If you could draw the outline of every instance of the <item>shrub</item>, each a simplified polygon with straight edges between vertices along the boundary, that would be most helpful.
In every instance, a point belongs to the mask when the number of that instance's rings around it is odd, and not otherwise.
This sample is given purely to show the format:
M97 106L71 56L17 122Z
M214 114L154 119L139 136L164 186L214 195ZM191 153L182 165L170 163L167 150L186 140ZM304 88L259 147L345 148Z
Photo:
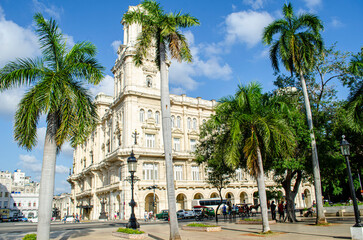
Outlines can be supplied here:
M36 240L37 239L37 235L35 234L28 234L24 236L23 240Z
M259 222L263 220L260 219L256 219L246 218L241 221L254 221Z
M199 223L191 223L186 226L193 227L217 227L217 225L210 225Z
M143 234L144 232L145 231L141 231L128 228L120 228L116 231L119 232L130 234Z

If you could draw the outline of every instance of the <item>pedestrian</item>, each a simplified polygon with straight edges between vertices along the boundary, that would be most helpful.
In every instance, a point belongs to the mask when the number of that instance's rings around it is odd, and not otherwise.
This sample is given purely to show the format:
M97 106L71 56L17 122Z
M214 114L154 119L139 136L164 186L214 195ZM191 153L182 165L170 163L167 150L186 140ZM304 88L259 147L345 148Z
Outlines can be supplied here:
M149 217L149 215L147 211L145 209L144 216L144 221L147 222Z
M224 218L225 219L226 219L227 211L226 205L223 205L222 210Z
M284 201L281 201L279 205L278 206L279 220L281 223L281 219L282 217L282 221L283 221L285 217L284 210Z
M273 200L270 206L271 212L272 220L276 220L276 205L274 201Z

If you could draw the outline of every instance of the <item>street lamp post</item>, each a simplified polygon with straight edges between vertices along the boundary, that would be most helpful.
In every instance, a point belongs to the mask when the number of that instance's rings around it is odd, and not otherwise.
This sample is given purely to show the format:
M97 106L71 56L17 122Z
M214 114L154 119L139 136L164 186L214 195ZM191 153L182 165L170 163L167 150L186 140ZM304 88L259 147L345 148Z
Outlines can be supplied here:
M138 229L140 226L140 225L137 221L136 217L135 216L134 207L136 206L136 202L134 200L134 183L138 180L134 175L137 169L137 160L134 155L133 151L132 151L130 156L127 160L128 168L131 176L128 180L131 184L131 201L129 204L130 207L131 205L131 210L132 210L129 221L126 226L126 228Z
M353 202L355 218L355 225L352 227L362 227L359 212L356 195L355 193L352 176L350 166L349 160L350 152L350 145L346 139L345 141L345 137L343 134L342 138L343 138L341 142L341 152L344 157L345 155L346 162L349 178L349 183L351 194L351 195Z
M345 137L343 134L342 138L343 138L340 145L341 147L341 152L344 157L345 157L349 178L349 183L351 194L351 198L352 196L354 210L355 218L355 225L354 225L350 228L351 232L351 236L353 240L363 239L363 228L361 222L356 196L353 183L349 160L350 152L350 145L346 139L345 141Z

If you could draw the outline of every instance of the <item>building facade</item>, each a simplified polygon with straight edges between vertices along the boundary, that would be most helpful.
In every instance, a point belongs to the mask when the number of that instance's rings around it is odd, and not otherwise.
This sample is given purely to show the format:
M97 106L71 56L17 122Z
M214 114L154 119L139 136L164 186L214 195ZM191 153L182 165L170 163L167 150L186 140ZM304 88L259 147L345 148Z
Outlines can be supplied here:
M131 198L131 186L125 179L130 175L127 168L127 159L133 149L138 162L138 167L135 175L140 179L135 186L135 200L137 204L135 211L136 217L142 217L144 212L152 210L159 211L163 209L168 209L161 118L160 95L160 74L154 62L154 52L150 50L149 55L141 67L136 67L133 61L136 39L141 30L141 26L135 24L130 26L124 24L124 44L118 47L118 57L112 70L114 77L114 97L100 93L94 99L101 119L96 129L84 144L77 146L74 152L73 170L68 180L71 185L72 213L78 213L85 219L99 219L103 204L109 218L128 218L131 212L129 205ZM211 115L216 104L215 100L210 101L199 98L192 98L185 95L170 95L171 105L172 138L175 187L177 205L178 209L192 209L191 203L192 199L219 197L216 189L205 183L206 175L205 166L197 164L193 153L198 142L199 128ZM222 192L225 198L230 199L232 203L255 203L257 199L257 189L256 180L239 168L236 173L237 178ZM311 202L314 190L311 184L306 183L301 186L301 192L297 198L297 206L302 206ZM276 186L271 178L266 177L266 186ZM309 202L304 202L301 195L304 191L309 197ZM135 9L131 6L129 10Z
M52 203L53 209L53 217L56 218L61 218L65 216L73 214L73 212L71 209L72 203L71 198L71 194L67 193L63 193L59 195L53 197L53 205Z
M39 183L31 180L31 177L24 175L26 174L19 169L15 169L14 173L7 171L0 171L0 209L10 209L15 215L19 215L27 217L33 217L37 216L39 196Z

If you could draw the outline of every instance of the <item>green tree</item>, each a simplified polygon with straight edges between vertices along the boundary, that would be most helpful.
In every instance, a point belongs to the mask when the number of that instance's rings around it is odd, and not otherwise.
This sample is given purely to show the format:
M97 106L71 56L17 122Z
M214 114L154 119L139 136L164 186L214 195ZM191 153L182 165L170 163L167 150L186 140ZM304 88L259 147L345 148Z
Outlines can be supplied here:
M225 144L228 137L224 132L224 127L222 126L217 127L212 116L212 118L202 125L199 137L200 137L198 146L195 153L198 164L207 164L206 173L207 177L206 182L216 188L219 194L220 198L220 202L216 210L216 221L218 224L218 212L220 207L223 202L222 190L228 186L232 179L236 175L234 169L227 165L225 162L224 156L226 155L226 151Z
M289 222L297 222L295 211L295 199L302 181L308 177L307 172L309 172L307 161L309 154L308 155L309 143L309 134L306 122L305 116L300 106L299 95L294 91L284 91L284 94L279 94L276 98L277 105L273 108L278 111L285 120L294 134L296 143L296 146L289 156L275 157L267 161L269 169L273 169L274 180L282 186L285 192L286 206L287 214L286 216Z
M297 74L300 79L304 97L305 107L308 125L310 133L312 152L312 160L317 207L317 223L325 223L326 219L323 210L322 193L318 155L312 117L308 92L306 87L305 74L309 73L315 65L316 61L316 56L321 54L323 50L323 41L320 33L323 29L322 21L317 16L310 14L302 14L298 16L295 15L291 4L284 4L283 10L284 18L276 20L264 29L263 36L263 42L268 45L271 45L270 54L270 58L272 63L272 67L279 72L279 60L283 63L284 67L293 74ZM274 40L274 35L278 35L278 39Z
M171 57L179 61L183 61L192 62L192 56L186 38L178 29L199 25L198 19L187 14L174 13L165 14L164 11L157 2L149 0L144 0L136 10L127 12L123 17L123 21L127 24L141 24L142 30L137 40L134 61L137 66L142 65L143 59L147 57L149 48L155 50L155 61L160 70L161 86L161 98L162 124L163 137L166 167L166 174L168 198L168 202L170 217L170 239L180 239L176 213L176 200L175 196L174 183L172 159L171 123L170 110L170 101L167 68L167 50Z
M15 117L15 139L20 147L30 150L37 144L37 126L39 118L42 114L46 114L47 126L44 148L39 197L39 208L38 212L39 220L37 234L38 240L49 240L50 222L52 211L51 205L53 197L55 177L56 156L65 141L70 141L73 146L83 142L94 127L98 119L96 108L89 93L83 85L84 80L91 84L98 84L103 78L103 67L95 60L96 48L91 42L84 42L76 43L69 51L66 46L65 40L55 21L51 19L46 21L40 13L34 15L36 26L36 31L39 37L42 53L42 57L38 59L18 59L14 62L10 62L0 70L0 90L3 91L15 87L25 85L31 87L20 102Z
M355 76L348 82L343 82L349 86L351 91L348 100L346 107L348 111L348 118L350 125L355 131L363 133L363 46L361 52L354 55L350 62L349 67L350 72Z
M255 177L257 181L261 210L263 227L262 231L266 232L270 231L268 220L266 191L265 189L263 160L270 156L288 156L295 145L294 137L289 127L284 119L280 115L278 111L272 110L275 104L268 96L262 94L260 84L252 83L247 86L239 86L234 96L225 97L220 100L220 104L216 108L215 121L221 126L226 126L226 154L225 159L227 164L234 166L238 166L243 161L245 161L250 174Z

